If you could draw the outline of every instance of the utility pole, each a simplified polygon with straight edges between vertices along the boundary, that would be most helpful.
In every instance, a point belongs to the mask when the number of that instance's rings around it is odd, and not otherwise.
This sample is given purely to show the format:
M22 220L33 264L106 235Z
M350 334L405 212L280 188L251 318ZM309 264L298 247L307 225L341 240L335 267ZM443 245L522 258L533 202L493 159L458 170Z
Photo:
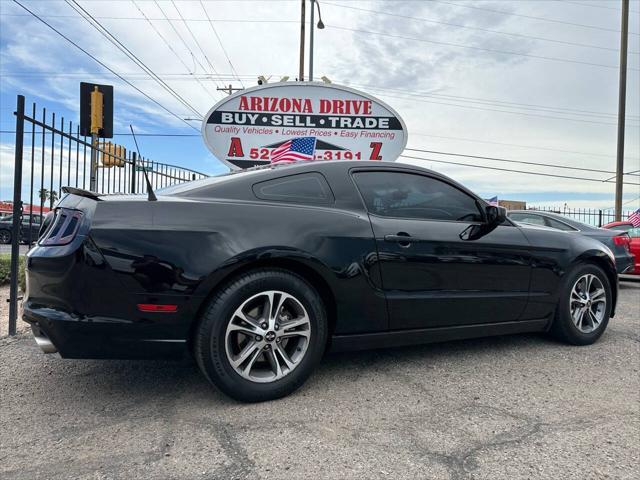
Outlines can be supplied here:
M301 0L301 22L300 45L299 73L298 80L300 81L304 81L304 59L305 37L305 10L306 0Z
M229 83L228 87L217 87L216 90L219 91L223 91L229 95L230 95L235 91L243 90L243 88L239 87L234 87L230 84Z
M626 111L626 88L627 66L628 25L629 9L629 0L622 0L621 36L620 45L619 97L618 114L617 158L616 173L615 202L615 220L620 222L622 214L623 176L624 162L625 117Z

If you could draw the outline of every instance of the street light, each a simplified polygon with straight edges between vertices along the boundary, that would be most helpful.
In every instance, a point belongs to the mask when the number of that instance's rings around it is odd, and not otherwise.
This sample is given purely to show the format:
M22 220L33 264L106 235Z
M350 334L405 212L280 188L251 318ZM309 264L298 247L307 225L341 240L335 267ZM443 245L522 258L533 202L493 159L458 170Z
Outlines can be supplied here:
M317 26L318 29L324 29L325 27L324 23L322 22L319 2L316 0L311 0L311 16L310 41L309 48L310 46L309 65L309 80L313 82L313 66L314 44L314 18L315 6L317 6L319 19Z

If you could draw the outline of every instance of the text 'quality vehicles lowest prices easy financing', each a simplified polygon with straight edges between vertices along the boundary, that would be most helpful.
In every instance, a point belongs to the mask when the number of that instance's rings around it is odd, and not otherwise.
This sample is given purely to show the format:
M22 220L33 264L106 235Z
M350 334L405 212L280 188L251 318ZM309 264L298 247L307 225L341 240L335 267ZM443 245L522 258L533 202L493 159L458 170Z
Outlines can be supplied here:
M287 395L300 386L319 363L324 351L384 347L523 332L550 331L567 342L586 346L601 337L615 308L617 293L616 269L612 251L596 240L542 227L518 225L507 219L503 208L492 206L449 178L415 166L369 161L306 162L242 171L171 187L157 192L157 202L141 196L99 195L71 188L44 223L38 243L28 254L24 319L31 324L37 341L45 351L57 351L65 358L173 357L191 352L206 377L226 394L244 401L268 400Z

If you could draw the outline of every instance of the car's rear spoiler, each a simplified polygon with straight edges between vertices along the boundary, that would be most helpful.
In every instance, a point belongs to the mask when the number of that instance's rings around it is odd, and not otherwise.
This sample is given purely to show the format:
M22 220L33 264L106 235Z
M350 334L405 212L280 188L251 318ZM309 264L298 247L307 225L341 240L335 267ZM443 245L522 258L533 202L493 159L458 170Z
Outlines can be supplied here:
M98 193L82 189L66 186L61 188L63 192L75 195L92 199L97 201L101 201L100 196Z

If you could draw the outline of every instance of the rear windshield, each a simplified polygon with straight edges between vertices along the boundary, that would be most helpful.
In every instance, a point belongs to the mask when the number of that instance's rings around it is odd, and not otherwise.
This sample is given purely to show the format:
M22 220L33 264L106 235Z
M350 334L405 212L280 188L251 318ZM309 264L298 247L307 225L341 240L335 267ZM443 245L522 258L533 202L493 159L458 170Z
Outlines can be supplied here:
M250 176L268 169L281 169L295 164L295 162L291 163L287 162L280 164L271 164L245 169L241 169L233 170L217 175L198 180L182 183L156 190L155 192L160 195L179 196L183 194L223 183L227 181Z

